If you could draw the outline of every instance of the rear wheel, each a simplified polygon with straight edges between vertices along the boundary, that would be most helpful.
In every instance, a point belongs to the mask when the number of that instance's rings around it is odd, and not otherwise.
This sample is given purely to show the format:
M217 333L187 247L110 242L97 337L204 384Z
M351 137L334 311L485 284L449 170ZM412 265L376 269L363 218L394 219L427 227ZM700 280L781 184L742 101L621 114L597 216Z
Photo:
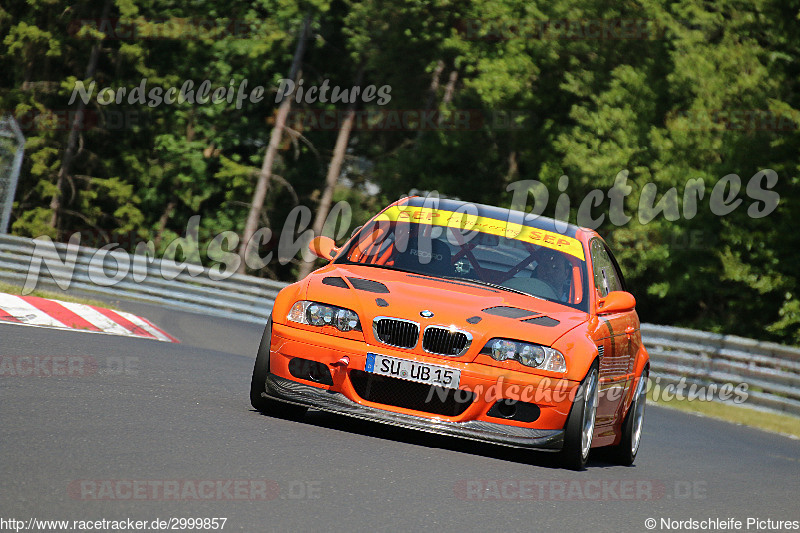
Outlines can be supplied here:
M640 445L643 428L643 422L646 400L647 383L649 375L648 370L644 370L639 380L632 402L622 426L622 437L620 443L610 448L609 451L612 459L615 463L626 466L632 465L635 460Z
M269 368L270 348L272 325L271 315L268 321L259 346L252 376L250 394L251 405L257 410L264 414L279 416L295 419L299 419L306 413L308 408L281 402L263 396L266 391L265 384Z
M594 433L599 390L598 381L598 363L593 363L579 387L565 427L564 446L559 456L564 467L576 470L583 470L587 462Z

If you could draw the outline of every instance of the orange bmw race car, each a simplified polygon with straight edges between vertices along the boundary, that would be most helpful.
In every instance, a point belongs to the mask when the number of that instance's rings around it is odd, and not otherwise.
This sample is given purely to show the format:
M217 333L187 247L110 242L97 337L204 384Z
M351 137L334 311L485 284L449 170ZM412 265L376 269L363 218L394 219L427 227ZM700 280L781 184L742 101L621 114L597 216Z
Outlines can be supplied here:
M301 417L309 407L402 427L510 446L558 452L563 465L582 470L591 448L610 447L610 455L619 464L632 465L641 440L649 357L642 343L634 296L627 292L620 269L603 239L594 231L516 211L456 201L410 197L393 203L358 230L340 250L329 237L316 237L310 249L331 263L279 292L259 347L251 384L251 403L259 412Z

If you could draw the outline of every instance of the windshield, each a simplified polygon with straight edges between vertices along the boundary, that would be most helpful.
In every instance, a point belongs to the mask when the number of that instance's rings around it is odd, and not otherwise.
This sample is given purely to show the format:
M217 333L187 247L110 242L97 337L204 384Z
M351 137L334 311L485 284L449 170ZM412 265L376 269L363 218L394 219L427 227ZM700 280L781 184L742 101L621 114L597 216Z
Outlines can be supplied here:
M563 304L584 311L588 309L586 291L586 267L582 246L576 239L534 228L517 226L517 235L508 238L508 226L502 221L472 218L471 224L438 224L429 222L414 222L405 217L393 216L389 209L371 223L363 227L335 262L342 264L358 264L493 286Z

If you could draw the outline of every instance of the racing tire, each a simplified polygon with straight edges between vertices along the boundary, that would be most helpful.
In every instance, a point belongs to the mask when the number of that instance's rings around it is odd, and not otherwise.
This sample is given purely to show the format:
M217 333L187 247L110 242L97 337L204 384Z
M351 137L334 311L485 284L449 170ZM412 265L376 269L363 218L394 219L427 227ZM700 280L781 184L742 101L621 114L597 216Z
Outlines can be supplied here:
M269 370L270 348L272 328L272 320L270 316L261 339L258 350L251 381L250 398L252 407L263 414L276 416L291 419L301 419L309 408L278 401L262 396L266 391L265 383Z
M564 434L564 445L558 456L563 467L578 471L584 470L587 463L594 433L599 395L599 374L597 361L595 361L578 387L572 407L568 416Z
M614 463L625 466L631 466L634 462L640 446L643 429L643 423L646 400L647 384L649 374L649 370L645 369L640 377L633 399L622 425L622 436L619 444L609 447L608 451L610 460Z

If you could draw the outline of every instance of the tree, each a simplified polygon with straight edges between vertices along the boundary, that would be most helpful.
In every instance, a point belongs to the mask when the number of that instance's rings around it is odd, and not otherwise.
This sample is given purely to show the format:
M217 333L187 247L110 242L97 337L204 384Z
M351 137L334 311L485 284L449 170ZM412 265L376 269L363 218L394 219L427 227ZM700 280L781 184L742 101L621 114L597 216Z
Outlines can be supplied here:
M240 273L245 273L247 258L249 252L248 247L258 226L259 215L262 210L272 174L274 162L280 145L288 115L292 105L292 99L294 95L294 89L285 97L279 95L280 102L270 139L254 193L242 238L239 253L241 260L239 269ZM295 82L300 74L302 60L305 53L306 44L310 37L309 32L312 18L307 14L298 36L297 44L288 79Z

